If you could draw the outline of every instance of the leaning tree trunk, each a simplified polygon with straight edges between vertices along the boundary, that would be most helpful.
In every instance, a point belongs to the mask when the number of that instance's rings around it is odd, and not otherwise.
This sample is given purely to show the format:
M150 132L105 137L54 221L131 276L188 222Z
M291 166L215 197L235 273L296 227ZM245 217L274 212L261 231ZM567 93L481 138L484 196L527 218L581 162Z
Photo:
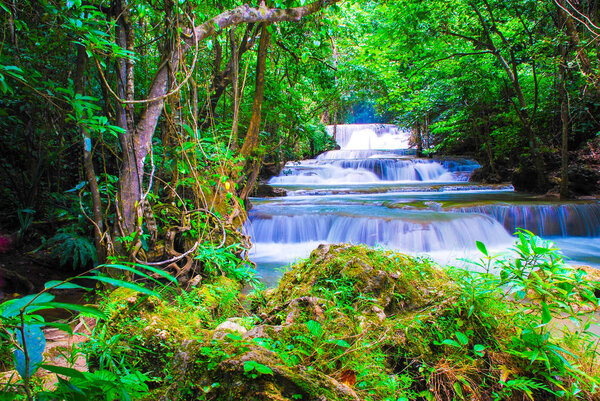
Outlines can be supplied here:
M80 133L82 137L83 151L83 159L84 171L92 199L92 218L94 226L94 242L96 250L97 260L100 264L105 263L106 250L103 244L103 217L100 194L92 157L92 139L88 130L80 126ZM85 49L82 45L77 45L77 65L74 83L75 85L75 93L85 95L85 73L87 62L87 56Z
M262 110L262 106L264 98L264 88L265 82L266 62L270 40L270 34L267 28L267 24L263 24L261 34L257 59L255 91L251 118L247 133L242 147L240 153L245 159L245 170L241 173L246 175L246 182L240 193L240 199L246 200L253 188L258 176L262 160L262 156L259 151L259 139Z

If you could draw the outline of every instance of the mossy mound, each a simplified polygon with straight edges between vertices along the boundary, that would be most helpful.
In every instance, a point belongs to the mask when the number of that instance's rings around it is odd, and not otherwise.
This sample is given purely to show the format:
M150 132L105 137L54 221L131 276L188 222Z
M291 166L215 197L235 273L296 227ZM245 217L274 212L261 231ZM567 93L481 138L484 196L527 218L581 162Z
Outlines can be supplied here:
M98 326L95 340L104 350L107 343L112 354L95 354L92 347L91 368L103 367L109 369L111 360L118 360L122 358L134 361L135 367L153 377L163 378L166 374L165 368L170 362L175 352L185 340L192 338L204 338L221 322L231 316L239 314L240 310L239 297L241 288L240 284L226 277L219 277L214 282L193 288L188 292L182 292L171 289L158 298L147 296L125 288L116 289L108 295L102 306L109 319Z
M428 260L422 260L391 252L379 251L360 246L337 245L318 247L309 259L297 265L284 275L277 289L269 291L255 311L262 321L243 334L232 333L219 340L193 342L179 352L178 362L173 367L181 376L173 382L166 393L159 391L165 400L176 394L183 399L314 400L391 399L424 397L424 394L453 395L465 385L465 393L472 392L483 382L482 365L490 365L471 358L474 343L480 340L474 335L460 352L443 343L447 334L448 340L459 327L487 338L482 342L490 349L497 346L492 333L510 330L494 319L475 314L468 316L468 309L460 306L460 290L448 276ZM446 369L448 376L429 374L439 369Z
M277 288L268 295L268 301L262 312L269 313L283 305L289 305L293 300L308 296L321 298L334 303L339 307L352 307L359 313L376 306L383 309L386 314L393 314L397 312L415 310L443 298L445 293L450 290L451 283L443 272L434 266L430 261L411 258L397 253L375 250L362 246L338 245L320 245L311 255L309 259L296 265L292 270L284 274Z
M228 297L237 292L229 290L216 295L219 286L205 286L191 293L199 302L194 309L179 303L147 299L138 318L145 323L157 319L146 341L157 341L158 329L167 331L170 341L164 349L168 354L153 369L167 372L147 400L319 400L459 400L560 399L577 386L581 398L594 399L595 351L585 352L573 336L565 339L565 350L552 354L560 342L544 342L537 315L525 312L523 303L515 301L488 275L449 268L443 270L428 260L359 246L341 245L323 245L285 274L277 288L252 296L250 309L242 310L244 318L232 318L236 308L212 309L208 306L215 303L221 308ZM109 323L111 332L132 335L141 324L133 324L118 316L124 315L131 320L132 313L116 308ZM565 374L567 363L579 363L580 378ZM116 304L132 304L124 293ZM536 352L545 352L540 359Z

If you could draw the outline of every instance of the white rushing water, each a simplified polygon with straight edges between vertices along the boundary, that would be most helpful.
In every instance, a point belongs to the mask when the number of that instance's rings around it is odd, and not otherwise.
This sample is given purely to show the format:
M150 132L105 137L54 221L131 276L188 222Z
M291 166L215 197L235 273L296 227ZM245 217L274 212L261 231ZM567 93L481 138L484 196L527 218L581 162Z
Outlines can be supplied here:
M467 182L473 171L480 166L475 161L462 158L431 159L414 157L409 145L409 132L390 125L337 125L337 138L341 146L340 150L326 152L315 159L287 163L280 175L270 179L269 184L285 189L290 196L267 199L252 199L253 204L245 229L252 237L254 245L250 255L267 283L274 284L281 274L280 267L306 256L321 243L341 243L364 244L432 258L440 263L460 263L463 258L478 259L479 255L474 242L482 240L490 250L500 251L508 249L514 242L513 233L519 226L556 241L574 262L600 266L600 205L597 201L564 203L542 200L513 192L511 187L483 186ZM333 135L333 127L327 129Z

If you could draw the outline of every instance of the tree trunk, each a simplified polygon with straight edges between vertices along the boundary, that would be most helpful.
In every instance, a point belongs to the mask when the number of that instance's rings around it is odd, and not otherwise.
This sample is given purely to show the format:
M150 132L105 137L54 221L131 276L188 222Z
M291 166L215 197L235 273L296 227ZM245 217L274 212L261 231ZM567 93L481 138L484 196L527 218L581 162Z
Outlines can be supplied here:
M266 62L270 40L270 34L267 28L267 24L263 24L261 30L261 34L257 59L255 91L251 118L247 133L242 147L240 153L246 160L246 170L247 180L239 196L243 200L247 199L257 179L262 157L259 153L259 139L262 110L262 106L264 98L264 90L266 66Z
M567 199L570 197L568 173L568 148L569 124L568 95L566 89L566 76L567 56L566 47L564 44L560 46L560 51L561 57L558 71L558 89L560 101L561 117L561 170L560 195L561 199Z
M484 45L497 59L506 73L511 83L517 97L518 103L512 102L514 109L523 125L523 133L528 141L530 151L536 172L536 186L538 191L544 191L547 185L545 171L544 161L538 149L538 140L532 128L533 118L534 112L530 114L527 109L527 102L519 80L518 69L519 64L513 47L506 38L501 30L497 29L495 16L492 8L487 0L483 0L489 17L492 23L490 27L479 10L473 3L470 3L471 7L477 15L486 38L485 43L475 38L466 38L476 45ZM492 35L497 35L501 42L502 46L508 53L508 61L502 54L501 50L495 44ZM537 78L535 72L535 66L533 66L533 76L537 94ZM534 111L537 107L537 96L534 103Z
M117 124L124 131L119 134L119 139L122 151L122 164L119 176L119 197L118 202L119 220L117 224L121 225L118 231L120 235L130 235L136 231L137 211L139 205L143 167L140 170L140 164L136 158L136 142L132 132L135 127L132 104L118 102L117 107ZM133 64L129 57L117 59L117 94L121 100L131 102L134 98L134 85ZM123 49L133 51L134 44L130 43L133 39L133 30L127 9L121 1L117 0L118 16L116 30L116 37L117 45Z
M117 114L117 123L125 131L120 135L123 157L119 183L118 225L122 227L124 235L136 233L139 228L138 212L142 195L142 182L145 160L150 150L152 138L162 111L164 100L168 95L171 74L178 69L180 60L191 49L197 46L198 42L216 34L227 28L246 23L278 22L285 21L298 21L302 18L335 3L340 0L319 0L304 6L287 9L268 8L263 5L255 8L245 5L224 12L200 25L184 30L184 46L168 48L147 92L148 100L144 101L146 108L142 114L137 125L133 126L133 64L131 59L120 60L118 66L118 89L117 93L121 100ZM117 40L120 48L134 50L133 31L126 7L121 7L117 27ZM250 138L247 137L246 155L258 145L258 128L256 120L249 130ZM265 40L264 47L269 43ZM257 122L260 124L260 114ZM262 106L262 93L260 97Z
M90 133L81 126L79 130L82 137L83 151L83 163L85 176L91 193L94 230L94 242L96 250L97 262L101 264L105 262L106 252L102 239L103 235L103 217L100 194L92 158L92 142ZM85 95L85 74L87 63L87 56L85 49L82 45L77 45L77 61L76 74L74 82L75 86L75 93Z

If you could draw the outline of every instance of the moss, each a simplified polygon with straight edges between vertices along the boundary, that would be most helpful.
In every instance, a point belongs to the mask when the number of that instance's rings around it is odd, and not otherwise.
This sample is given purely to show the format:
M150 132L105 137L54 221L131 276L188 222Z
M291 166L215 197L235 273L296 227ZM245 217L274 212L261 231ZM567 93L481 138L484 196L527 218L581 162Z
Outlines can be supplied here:
M137 305L135 319L156 319L150 326L168 331L167 339L173 339L166 348L172 356L162 361L162 368L170 373L150 399L171 400L207 399L212 400L316 400L461 399L498 399L523 398L527 393L536 399L545 399L551 394L543 388L551 385L534 375L530 361L520 355L514 340L521 338L518 326L527 327L517 320L515 311L524 306L506 298L502 290L477 280L477 276L455 269L443 270L428 260L415 258L392 252L347 245L320 246L308 259L296 265L283 276L279 286L256 297L253 311L256 317L230 319L248 328L247 332L216 336L213 330L217 324L240 312L239 285L225 278L178 296L185 301L148 299L139 304L135 295L127 292L113 294L109 303L116 308L111 315L110 329L133 336L138 325L121 318L131 305ZM509 380L522 380L542 387L506 387ZM577 344L569 344L569 350L578 353ZM148 341L160 336L153 329Z
M0 342L0 372L5 372L5 371L14 369L13 356L12 348L8 341L2 340Z
M181 343L190 339L204 340L210 331L221 322L240 312L239 296L241 288L240 284L226 277L219 277L214 282L192 289L188 292L179 292L172 290L163 294L160 298L147 296L125 288L116 289L106 297L102 307L109 317L97 330L101 334L96 341L110 344L109 348L116 358L123 357L138 369L154 377L165 378L167 366ZM106 359L106 355L92 354L92 367L100 367L101 358Z
M334 301L340 306L344 304L353 306L361 310L375 303L391 312L405 309L418 308L445 293L450 285L444 273L427 260L418 260L395 252L374 250L363 246L337 245L327 245L320 247L312 253L309 259L297 265L283 276L277 289L268 295L266 309L274 309L277 305L292 299L308 295L327 298Z

